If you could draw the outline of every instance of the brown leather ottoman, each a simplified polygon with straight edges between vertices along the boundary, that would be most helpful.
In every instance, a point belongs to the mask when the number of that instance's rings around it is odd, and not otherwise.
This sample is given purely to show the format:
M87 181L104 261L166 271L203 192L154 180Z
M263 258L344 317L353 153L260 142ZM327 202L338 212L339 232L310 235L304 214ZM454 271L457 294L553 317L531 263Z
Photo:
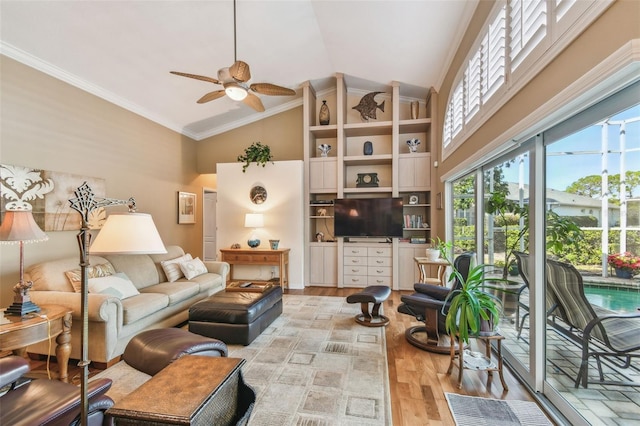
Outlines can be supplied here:
M258 336L281 314L283 309L282 298L282 290L280 286L274 286L262 292L220 292L193 305L189 311L189 331L205 336L218 339L228 344L237 344L248 345Z

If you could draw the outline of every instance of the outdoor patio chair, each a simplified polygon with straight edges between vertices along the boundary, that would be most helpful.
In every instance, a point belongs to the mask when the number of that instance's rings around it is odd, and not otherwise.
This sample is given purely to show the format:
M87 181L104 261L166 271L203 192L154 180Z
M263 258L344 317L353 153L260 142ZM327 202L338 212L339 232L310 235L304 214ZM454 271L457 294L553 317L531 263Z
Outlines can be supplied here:
M529 290L530 285L529 274L529 254L518 251L513 251L517 262L520 275L525 284L517 291L518 302L516 306L516 319L515 323L518 331L516 338L520 340L525 321L530 314L528 300L525 304L523 293ZM547 286L545 294L545 302L548 320L549 325L556 327L556 317L562 319L566 317L562 307L559 305L557 297L553 291Z
M402 304L398 306L398 312L414 316L419 321L424 322L425 326L414 326L407 329L405 333L406 340L411 344L421 349L432 352L446 354L450 354L450 340L445 327L446 314L450 303L445 304L446 299L450 292L463 287L457 277L450 288L432 284L414 283L415 294L401 296ZM464 280L467 277L472 259L476 257L474 253L468 252L459 255L454 261L454 266L460 273Z
M591 381L591 383L639 386L640 383L605 381L602 369L601 358L605 359L615 366L622 369L629 368L631 364L632 358L640 358L640 313L621 314L590 304L585 296L582 276L572 264L547 259L547 285L557 296L559 304L563 309L566 317L562 320L568 324L567 336L575 340L582 348L582 356L581 363L575 383L576 389L581 383L585 389L589 382L588 377L588 362L590 357L595 357L597 364L600 381Z

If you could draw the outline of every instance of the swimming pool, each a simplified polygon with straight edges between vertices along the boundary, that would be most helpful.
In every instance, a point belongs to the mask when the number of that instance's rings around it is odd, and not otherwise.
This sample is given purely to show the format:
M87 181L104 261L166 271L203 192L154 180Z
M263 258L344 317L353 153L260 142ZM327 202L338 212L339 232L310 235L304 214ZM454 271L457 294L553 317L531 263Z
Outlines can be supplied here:
M618 312L635 313L640 306L640 290L619 289L607 287L584 286L585 294L590 303L614 311Z

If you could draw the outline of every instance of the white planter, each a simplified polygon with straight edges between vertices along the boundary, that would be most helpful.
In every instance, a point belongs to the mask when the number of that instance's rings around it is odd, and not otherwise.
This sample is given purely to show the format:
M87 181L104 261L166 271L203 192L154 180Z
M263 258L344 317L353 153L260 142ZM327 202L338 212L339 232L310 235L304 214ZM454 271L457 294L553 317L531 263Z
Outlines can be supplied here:
M426 250L426 256L429 260L433 261L438 259L440 256L440 249L428 248Z

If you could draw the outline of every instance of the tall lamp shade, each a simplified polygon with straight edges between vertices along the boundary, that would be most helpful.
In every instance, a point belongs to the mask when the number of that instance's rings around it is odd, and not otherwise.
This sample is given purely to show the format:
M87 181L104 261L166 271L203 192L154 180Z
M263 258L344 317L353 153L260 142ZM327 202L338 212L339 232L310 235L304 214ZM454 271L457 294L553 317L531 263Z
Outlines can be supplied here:
M108 217L104 225L88 251L92 254L158 254L167 252L158 232L151 215L142 213L112 213Z
M31 210L7 210L0 228L0 241L4 244L19 244L20 250L19 277L19 282L14 288L14 302L10 307L6 309L5 313L12 315L18 315L22 316L32 312L39 312L40 308L35 303L31 302L28 292L33 283L24 281L24 243L46 241L49 237L39 228L34 219Z

